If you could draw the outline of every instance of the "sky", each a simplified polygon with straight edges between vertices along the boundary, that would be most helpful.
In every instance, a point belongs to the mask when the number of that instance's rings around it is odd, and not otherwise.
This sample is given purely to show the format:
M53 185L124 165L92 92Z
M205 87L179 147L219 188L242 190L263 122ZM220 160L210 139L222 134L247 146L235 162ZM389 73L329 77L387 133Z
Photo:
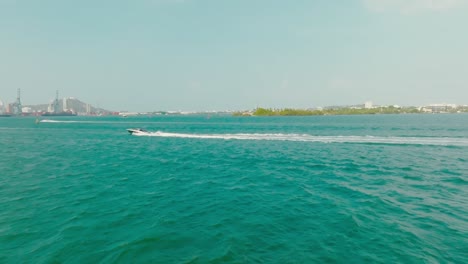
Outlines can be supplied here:
M351 105L371 101L375 104L420 105L435 103L468 104L468 0L125 0L0 0L0 99L6 102L15 101L17 89L21 88L23 104L49 103L54 98L57 89L60 97L74 97L96 106L115 111L147 111L170 110L195 111L252 109L256 107L290 108L307 108L335 105Z

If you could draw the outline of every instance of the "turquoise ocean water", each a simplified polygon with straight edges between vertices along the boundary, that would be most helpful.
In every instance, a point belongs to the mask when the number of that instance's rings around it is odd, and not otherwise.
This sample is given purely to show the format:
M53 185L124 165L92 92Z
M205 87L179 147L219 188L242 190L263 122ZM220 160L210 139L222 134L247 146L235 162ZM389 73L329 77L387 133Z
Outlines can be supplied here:
M289 117L167 116L122 118L114 117L62 117L35 124L35 118L0 118L0 263L353 263L468 263L468 114L447 115L396 115ZM143 136L131 136L124 129L140 127L156 132Z

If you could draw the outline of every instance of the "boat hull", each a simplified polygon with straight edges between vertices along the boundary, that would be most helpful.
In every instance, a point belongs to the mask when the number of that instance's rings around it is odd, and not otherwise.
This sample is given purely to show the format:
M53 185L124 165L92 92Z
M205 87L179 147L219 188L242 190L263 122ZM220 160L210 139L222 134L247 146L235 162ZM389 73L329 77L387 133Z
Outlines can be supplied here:
M134 135L143 134L149 132L143 129L137 128L134 129L128 129L126 130L130 133L128 134Z

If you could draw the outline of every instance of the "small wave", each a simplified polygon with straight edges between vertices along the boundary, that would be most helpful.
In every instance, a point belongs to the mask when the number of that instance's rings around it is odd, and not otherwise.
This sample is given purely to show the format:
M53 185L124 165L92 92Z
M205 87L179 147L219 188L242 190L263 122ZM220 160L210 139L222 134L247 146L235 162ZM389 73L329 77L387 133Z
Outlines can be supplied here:
M64 121L49 120L40 120L41 123L59 123Z
M40 120L41 123L81 123L85 122L83 123L89 123L85 121L73 121L55 120L43 119L45 120Z
M45 120L40 120L41 123L77 123L94 124L110 124L121 123L121 122L103 121L93 121L75 120L74 121L68 120L57 120L43 119Z
M468 146L468 138L429 137L392 137L370 136L317 136L306 134L260 134L256 133L250 134L195 134L173 133L159 131L155 132L148 132L133 134L139 136L161 137L174 138L208 139L239 140L265 140L288 141L313 142L330 143L350 143L373 144L388 144L411 145L426 145L449 146Z

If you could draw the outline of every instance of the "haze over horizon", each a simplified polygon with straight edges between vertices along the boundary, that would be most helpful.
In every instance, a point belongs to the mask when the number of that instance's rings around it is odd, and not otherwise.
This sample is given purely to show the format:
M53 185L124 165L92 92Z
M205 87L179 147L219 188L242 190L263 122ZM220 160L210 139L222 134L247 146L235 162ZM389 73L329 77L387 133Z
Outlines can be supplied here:
M257 106L305 108L332 105L347 105L372 101L377 104L421 105L441 102L468 104L468 36L465 28L468 23L468 0L362 0L336 1L207 0L65 1L0 0L0 99L7 103L15 100L17 88L21 88L23 105L45 103L55 98L55 91L59 89L60 97L72 97L109 110L124 111L185 110L232 110L251 109Z

